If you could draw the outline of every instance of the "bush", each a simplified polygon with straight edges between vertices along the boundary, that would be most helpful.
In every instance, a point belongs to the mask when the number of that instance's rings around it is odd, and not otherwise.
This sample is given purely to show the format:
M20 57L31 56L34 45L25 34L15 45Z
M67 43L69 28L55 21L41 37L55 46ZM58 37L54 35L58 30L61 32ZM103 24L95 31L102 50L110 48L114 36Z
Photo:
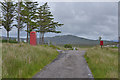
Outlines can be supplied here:
M65 44L64 47L67 48L72 48L72 45L70 44Z
M48 46L51 47L54 49L59 49L60 51L60 48L56 46L52 45Z
M48 45L44 45L44 47L48 47Z
M78 50L76 47L75 50Z

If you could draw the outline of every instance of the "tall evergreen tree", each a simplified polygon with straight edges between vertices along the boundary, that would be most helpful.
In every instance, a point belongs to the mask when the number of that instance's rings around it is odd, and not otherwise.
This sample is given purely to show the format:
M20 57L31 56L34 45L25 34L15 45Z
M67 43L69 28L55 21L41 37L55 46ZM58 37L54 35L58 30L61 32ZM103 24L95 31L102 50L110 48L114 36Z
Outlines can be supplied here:
M2 21L2 26L4 26L5 30L6 28L7 34L7 39L9 42L9 32L12 28L12 24L14 20L14 13L15 7L12 1L9 0L10 2L5 1L7 2L1 2L2 7L1 5L2 13L2 18L3 16Z
M23 11L21 10L24 10L23 4L22 0L20 2L19 0L16 4L16 18L17 24L13 25L17 27L18 31L18 44L20 41L20 31L25 27L24 24L24 18L22 14L25 14L21 12Z
M44 41L44 34L48 32L61 33L61 31L56 31L56 28L61 26L64 24L59 24L59 23L54 21L53 15L51 13L49 8L51 7L48 7L47 2L46 3L38 8L38 20L37 21L38 25L37 23L38 26L36 31L39 32L40 32L40 38L39 43L42 43L43 45Z
M35 16L36 12L38 3L36 2L25 2L24 5L24 10L22 10L23 15L22 13L23 17L24 15L24 21L27 25L27 31L26 29L27 35L27 43L28 41L29 35L32 30L35 29L36 23L35 22L36 18L36 14Z

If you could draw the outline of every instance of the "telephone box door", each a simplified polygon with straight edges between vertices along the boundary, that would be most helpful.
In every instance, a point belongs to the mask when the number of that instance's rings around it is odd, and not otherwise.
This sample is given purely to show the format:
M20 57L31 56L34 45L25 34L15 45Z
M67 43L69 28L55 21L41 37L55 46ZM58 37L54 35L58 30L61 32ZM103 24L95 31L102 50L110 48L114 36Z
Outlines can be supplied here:
M31 32L30 33L30 44L32 45L36 45L36 33L37 32L33 31Z

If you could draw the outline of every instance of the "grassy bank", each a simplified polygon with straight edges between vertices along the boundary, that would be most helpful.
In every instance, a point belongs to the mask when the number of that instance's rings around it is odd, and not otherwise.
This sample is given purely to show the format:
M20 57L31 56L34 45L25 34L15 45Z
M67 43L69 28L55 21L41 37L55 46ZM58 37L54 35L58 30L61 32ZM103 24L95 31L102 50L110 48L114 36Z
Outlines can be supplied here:
M0 42L0 80L2 79L2 44Z
M90 68L95 79L96 78L118 78L118 49L116 48L102 48L101 50L101 48L97 46L98 47L95 47L88 49L85 55L85 57L88 63L88 65Z
M3 43L2 46L2 61L3 59L2 66L2 77L5 78L29 78L36 74L38 72L45 66L50 63L57 57L58 53L56 50L57 49L54 49L48 46L39 46L41 45L35 46L31 46L28 44L17 44Z

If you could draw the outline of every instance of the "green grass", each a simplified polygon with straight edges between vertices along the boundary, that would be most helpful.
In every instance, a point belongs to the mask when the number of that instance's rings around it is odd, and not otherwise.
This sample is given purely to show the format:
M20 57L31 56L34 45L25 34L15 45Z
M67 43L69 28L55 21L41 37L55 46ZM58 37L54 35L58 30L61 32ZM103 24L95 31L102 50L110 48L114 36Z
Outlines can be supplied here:
M90 68L95 79L96 78L118 78L118 50L117 48L113 49L115 48L105 48L105 47L101 49L100 46L98 46L88 49L85 55L85 58L88 64L88 65Z
M62 46L56 46L59 47L59 50L68 50Z
M54 49L63 50L68 50L62 46L50 45L40 45L46 47L50 47Z
M48 47L52 47L51 48L60 50L60 48L59 47L54 45L51 45Z
M17 44L7 43L3 43L2 46L2 62L3 60L2 67L2 77L5 78L30 78L38 72L44 67L48 64L50 63L57 57L58 53L56 50L57 49L54 49L48 46L42 46L38 45L36 46L32 46L28 44Z
M80 46L77 48L92 48L94 46Z
M119 48L117 47L110 47L113 48Z
M9 43L19 43L17 41L13 40L12 41L10 38ZM3 40L0 42L4 43L7 43L7 40Z
M0 79L2 79L2 44L0 42Z

